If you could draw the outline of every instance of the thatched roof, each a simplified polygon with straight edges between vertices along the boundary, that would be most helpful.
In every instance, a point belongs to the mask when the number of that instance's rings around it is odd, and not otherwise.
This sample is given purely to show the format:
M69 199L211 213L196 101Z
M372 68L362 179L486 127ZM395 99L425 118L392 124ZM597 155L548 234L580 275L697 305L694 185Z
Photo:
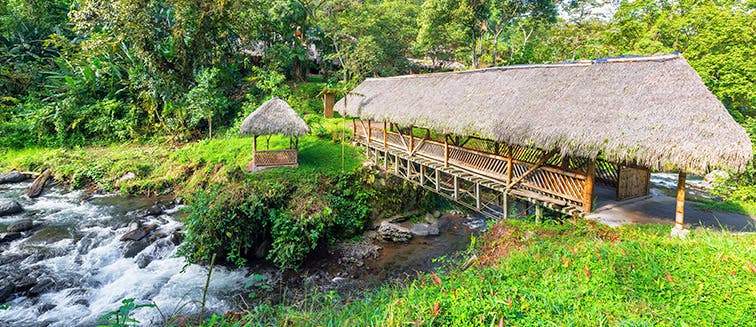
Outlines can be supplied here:
M599 153L612 162L629 163L662 170L683 168L692 173L702 173L714 168L727 168L739 171L752 159L752 146L745 130L734 121L720 101L707 89L698 75L680 55L614 59L563 64L508 66L469 71L367 79L349 94L346 109L342 98L335 106L341 113L362 119L385 120L406 126L411 124L451 134L464 135L472 134L510 144L533 146L543 149L559 149L563 155L595 158Z
M276 134L283 134L289 136L303 136L310 132L310 128L302 118L282 99L275 97L264 103L244 120L239 131L243 134L259 135Z

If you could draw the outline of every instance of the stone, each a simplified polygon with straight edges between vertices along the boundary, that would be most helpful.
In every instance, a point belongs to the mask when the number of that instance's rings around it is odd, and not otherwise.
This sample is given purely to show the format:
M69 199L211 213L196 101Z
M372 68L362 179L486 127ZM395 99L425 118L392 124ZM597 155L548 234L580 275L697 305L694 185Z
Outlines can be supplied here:
M183 238L183 234L179 230L175 230L177 231L172 232L169 238L169 239L174 245L178 245L182 242Z
M690 230L683 227L679 225L677 225L671 229L670 236L675 237L683 239L689 234Z
M439 210L434 210L433 213L432 212L434 218L440 218L442 214L441 213Z
M420 236L426 236L430 233L429 232L428 230L430 226L429 224L421 223L417 223L412 226L412 227L411 231L413 235Z
M89 302L85 299L79 299L75 301L74 304L75 305L89 306Z
M436 236L440 234L440 229L439 231L438 222L430 224L430 225L428 229L428 235L432 236Z
M17 202L12 200L8 201L6 201L2 200L1 202L0 200L0 217L19 213L23 211L23 209L21 205Z
M390 240L396 242L406 242L413 237L412 231L407 228L401 226L387 221L383 221L380 225L378 229L378 233L383 240Z
M8 233L0 234L0 243L6 242L10 242L21 238L22 234L19 232L10 232Z
M164 210L159 204L155 204L147 209L142 213L141 217L152 216L157 216L163 213L165 211Z
M135 261L137 265L140 269L142 269L149 265L155 258L152 255L141 253L136 257Z
M9 226L8 225L7 231L10 232L22 232L30 230L33 228L33 221L30 219L24 219L16 222L15 222Z
M12 183L16 183L25 181L27 178L27 176L19 172L13 171L13 172L2 174L0 174L0 184Z
M704 179L707 183L712 184L717 182L721 182L729 180L730 176L726 171L718 170L714 170L704 176Z
M120 239L122 241L140 241L146 236L153 230L158 227L155 225L145 225L147 226L142 226L134 229L130 231L123 235Z
M49 303L47 303L40 307L39 311L40 313L44 313L49 311L57 307L57 305Z
M133 258L148 246L149 246L149 242L146 240L138 240L140 241L134 241L130 242L124 247L124 251L123 251L125 259L126 258Z
M36 285L29 289L28 293L31 295L35 296L40 294L44 292L48 289L53 286L55 282L52 278L48 277L43 277L38 280Z
M131 172L126 172L120 179L119 177L118 183L124 182L126 181L135 179L137 177L135 173Z
M0 284L0 303L4 303L13 293L14 289L15 291L15 286L11 283L6 282L5 284Z

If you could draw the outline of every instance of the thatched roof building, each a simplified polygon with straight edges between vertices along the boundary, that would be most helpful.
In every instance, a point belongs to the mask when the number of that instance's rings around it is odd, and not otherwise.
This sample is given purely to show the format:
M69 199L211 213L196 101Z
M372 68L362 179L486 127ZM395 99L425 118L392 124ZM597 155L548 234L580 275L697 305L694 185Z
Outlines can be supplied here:
M304 136L310 132L310 128L302 118L283 100L277 97L274 97L264 103L244 120L240 128L241 134L252 135L283 134L287 136L294 136L299 137Z
M461 135L475 135L508 144L531 146L547 150L558 149L562 155L594 158L600 154L608 161L663 170L683 169L693 173L702 173L714 168L726 168L741 171L752 158L752 144L744 129L734 121L720 101L707 89L698 75L680 55L665 55L661 56L585 61L566 64L528 65L490 68L470 71L367 79L349 94L346 109L342 98L335 106L341 113L360 118L426 127L440 132Z

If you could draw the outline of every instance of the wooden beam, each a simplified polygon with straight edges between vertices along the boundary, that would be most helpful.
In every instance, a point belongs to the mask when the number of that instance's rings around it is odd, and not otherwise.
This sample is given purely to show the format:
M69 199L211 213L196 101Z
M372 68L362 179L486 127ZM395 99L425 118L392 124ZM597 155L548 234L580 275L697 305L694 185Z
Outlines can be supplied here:
M368 120L367 125L367 139L368 143L370 143L372 139L372 135L371 120Z
M435 186L436 192L439 192L440 190L440 180L439 171L438 169L434 169L435 173Z
M505 192L502 192L503 196L502 203L502 209L503 217L501 218L508 218L509 208L509 201L508 194L505 190Z
M481 208L480 189L480 185L479 183L475 183L475 190L476 204L476 208L480 210Z
M584 183L583 196L582 203L583 201L583 212L587 213L591 212L593 204L593 192L595 177L595 160L589 160L587 168L586 179Z
M413 125L410 125L408 129L409 133L409 145L408 149L410 156L412 155L414 148L414 142L413 129Z
M676 228L680 229L684 229L684 213L685 193L686 171L680 171L678 176L677 195L676 203L675 218Z
M398 155L395 154L394 156L395 162L394 168L395 172L395 175L399 176L399 159Z
M453 198L454 200L458 200L459 196L458 183L458 177L455 175L453 175Z
M424 185L425 177L425 171L424 167L426 167L422 164L420 164L420 182L421 186Z
M402 142L404 146L407 151L408 155L411 151L410 147L405 140L400 128L397 128L397 132L399 135Z
M547 161L556 154L557 150L552 150L552 151L548 153L543 156L532 166L526 172L519 176L509 183L508 184L507 188L511 188L518 183L528 176L530 174L536 170Z
M508 189L510 184L511 185L512 180L513 168L513 160L510 147L509 146L507 151L508 153L506 160L507 160L506 181L507 187Z

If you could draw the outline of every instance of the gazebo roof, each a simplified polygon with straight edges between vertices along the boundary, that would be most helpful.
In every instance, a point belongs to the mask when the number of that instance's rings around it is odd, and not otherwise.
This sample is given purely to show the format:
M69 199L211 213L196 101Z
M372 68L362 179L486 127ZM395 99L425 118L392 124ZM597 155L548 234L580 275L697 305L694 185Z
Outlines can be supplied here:
M562 155L594 158L600 154L608 161L633 164L661 170L684 169L693 173L703 173L713 168L743 169L752 158L752 145L747 133L730 115L724 106L706 87L699 76L680 55L664 55L651 57L623 58L558 64L499 67L469 71L367 79L349 94L346 109L342 98L336 106L342 113L355 117L424 127L455 135L476 135L509 144L531 146L547 150L558 149Z
M244 120L240 128L241 135L252 135L283 134L287 136L295 136L300 137L305 135L310 132L310 128L306 123L294 110L287 102L277 97L274 97L264 103Z

